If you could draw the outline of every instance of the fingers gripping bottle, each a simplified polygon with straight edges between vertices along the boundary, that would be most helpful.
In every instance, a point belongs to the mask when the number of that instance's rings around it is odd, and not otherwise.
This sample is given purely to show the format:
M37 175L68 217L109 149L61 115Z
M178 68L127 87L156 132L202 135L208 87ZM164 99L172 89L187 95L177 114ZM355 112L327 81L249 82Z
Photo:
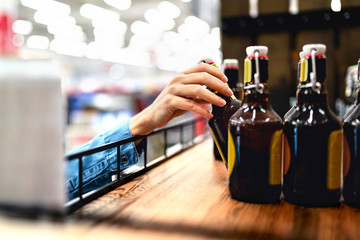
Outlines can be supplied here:
M222 64L222 69L224 73L228 79L228 84L230 88L233 92L237 100L241 103L241 98L242 88L239 81L239 68L237 59L224 59L223 66ZM219 116L219 113L214 119L214 121L218 122L223 126L221 131L223 131L226 137L224 143L222 139L218 140L218 144L222 144L224 146L223 153L225 159L227 162L227 125L230 118L239 108L240 106L237 101L234 101L235 104L231 104L226 107L228 111L223 116ZM214 151L214 155L216 160L223 160L217 146L215 141ZM213 106L213 113L218 112L221 114L222 109L215 106ZM221 121L224 123L220 123Z
M355 102L353 106L345 116L346 116L343 121L344 140L343 145L344 152L343 169L343 194L344 202L348 205L355 207L360 208L360 145L360 91L359 86L357 89ZM359 58L358 65L358 78L359 80L360 60Z
M341 167L341 148L342 134L340 122L330 108L328 104L327 95L325 84L326 72L326 46L322 44L309 44L303 46L304 56L304 60L301 65L302 72L310 82L300 86L297 96L297 105L293 112L284 120L284 166L283 187L284 199L289 202L295 204L310 207L319 207L334 206L338 204L340 199Z
M228 162L229 188L232 198L242 201L256 203L270 203L279 201L281 192L281 173L282 151L282 123L281 118L272 110L269 100L269 93L267 84L268 78L268 58L267 56L268 48L264 46L251 46L246 49L247 56L244 62L244 80L245 84L244 89L244 95L241 108L230 118L229 125L228 150Z
M212 104L212 110L213 118L210 119L208 123L217 149L220 154L221 158L227 167L227 146L228 132L227 130L228 126L228 122L230 118L240 107L241 101L237 100L234 95L228 97L222 94L217 91L210 89L214 93L222 98L226 101L226 104L222 107L217 106ZM216 67L216 64L210 59L207 59L199 61L201 62L207 63ZM215 149L214 152L215 154Z

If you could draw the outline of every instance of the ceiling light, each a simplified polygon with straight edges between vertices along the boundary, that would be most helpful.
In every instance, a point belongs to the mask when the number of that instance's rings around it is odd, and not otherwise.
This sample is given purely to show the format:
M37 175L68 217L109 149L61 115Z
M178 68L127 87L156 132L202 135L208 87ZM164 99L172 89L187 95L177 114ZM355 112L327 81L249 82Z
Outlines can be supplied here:
M12 28L14 32L19 34L26 35L30 33L33 29L33 26L31 22L23 20L17 20L13 22Z
M49 39L47 37L38 35L32 35L31 37L30 35L26 42L27 47L30 48L45 50L48 49L49 43Z
M35 12L34 17L35 22L42 24L47 25L57 24L60 23L64 25L74 25L76 21L74 17L66 15L55 15L44 10L39 10Z
M179 7L172 3L167 1L162 1L164 2L160 2L158 6L159 11L165 15L172 18L176 18L180 15L181 11Z
M130 8L131 4L131 0L104 0L105 3L120 10L126 10Z
M91 19L99 19L103 18L110 19L119 20L120 16L119 14L113 11L88 3L84 4L80 7L80 15L82 15L84 17Z
M200 30L205 33L209 32L210 29L209 24L202 20L194 16L187 16L185 20L185 24L187 24L191 26L193 26L199 30Z
M341 10L341 1L339 0L332 0L331 3L331 9L335 12L340 12Z
M193 1L191 0L180 0L183 2L187 3Z
M149 9L145 12L144 16L147 21L151 24L163 30L168 30L172 29L175 25L175 23L173 19L166 16L156 9Z
M47 29L50 34L68 33L82 33L83 31L82 27L78 25L66 24L56 23L58 24L54 24L48 25Z
M209 33L210 29L209 24L208 24L202 20L194 16L190 16L185 19L185 23L179 26L178 30L179 34L183 36L188 39L200 39L202 35Z
M101 46L96 42L90 42L87 47L86 53L86 57L92 59L96 59L100 58L101 54Z
M45 10L49 13L55 14L58 15L69 15L71 11L71 7L68 5L57 1L51 0L21 0L21 4L24 6L37 10Z
M21 0L21 4L26 7L34 9L39 9L41 6L43 2L42 0Z
M51 41L50 46L50 50L55 51L56 53L73 56L80 57L84 56L86 52L87 44L83 42L70 40L64 39L62 39L58 38L60 39L55 39Z
M150 24L143 21L137 21L133 22L130 28L132 33L137 34L141 34L145 33L150 30L151 30L151 28Z
M164 43L172 48L174 48L178 47L184 43L185 41L185 39L184 38L180 36L181 35L172 31L170 31L163 34L163 39Z
M93 19L92 21L92 25L93 27L98 29L102 29L113 32L117 34L123 35L126 33L127 29L127 24L121 21L115 20L117 21L102 19Z

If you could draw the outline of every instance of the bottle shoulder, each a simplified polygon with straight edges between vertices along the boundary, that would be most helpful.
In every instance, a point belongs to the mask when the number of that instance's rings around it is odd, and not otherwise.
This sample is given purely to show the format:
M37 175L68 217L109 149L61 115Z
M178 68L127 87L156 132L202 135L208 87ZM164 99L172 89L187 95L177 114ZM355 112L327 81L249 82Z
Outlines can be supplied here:
M284 125L292 125L297 126L301 125L306 126L312 126L324 124L330 124L337 125L341 128L341 124L340 120L332 111L327 105L323 106L300 106L296 106L288 112L286 118L284 118Z
M268 123L277 123L282 124L282 121L278 114L270 107L264 108L260 106L249 105L245 103L243 103L242 107L237 111L234 114L230 119L230 124L236 125L239 124L247 124Z

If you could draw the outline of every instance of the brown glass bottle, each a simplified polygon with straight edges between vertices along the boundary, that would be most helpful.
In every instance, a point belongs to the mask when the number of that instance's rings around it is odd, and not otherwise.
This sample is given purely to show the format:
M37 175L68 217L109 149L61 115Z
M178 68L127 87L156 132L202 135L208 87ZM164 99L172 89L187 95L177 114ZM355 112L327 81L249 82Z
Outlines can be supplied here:
M225 106L221 107L215 106L217 105L212 105L212 110L213 118L210 119L208 123L215 143L218 150L224 163L227 164L227 152L228 146L227 148L228 138L228 123L231 116L239 109L241 105L241 101L237 100L234 96L230 97L225 96L219 93L215 93L219 96L225 100L226 102Z
M284 121L284 166L283 187L284 199L288 202L299 205L310 207L319 207L334 206L339 204L341 194L340 190L341 176L340 172L341 168L341 126L340 122L330 108L328 104L325 84L326 72L326 58L325 54L326 48L324 44L309 44L303 46L305 62L307 60L307 77L311 82L306 85L301 87L297 95L297 105L295 109Z
M228 80L228 84L230 88L233 92L235 97L239 100L243 99L242 98L242 84L239 79L239 69L238 60L236 59L224 59L223 66L223 71L226 76L227 76Z
M356 93L356 99L354 105L345 116L346 116L343 121L344 143L344 149L343 172L343 194L344 202L348 205L355 207L360 208L360 145L360 91L359 86ZM359 58L358 65L358 78L359 80L360 60Z
M237 100L235 96L228 97L216 91L209 89L210 90L225 100L226 104L222 107L217 106L212 104L212 112L213 116L208 122L214 141L214 155L215 159L222 160L227 167L227 144L228 132L227 130L228 126L228 122L230 118L240 107L241 101ZM209 64L217 67L215 63L213 62L211 58L207 58L199 62L201 62Z
M239 74L238 59L225 59L222 66L223 72L227 76L228 80L228 84L234 95L237 100L241 103L241 96L242 92L239 80ZM216 113L216 121L223 126L221 131L225 131L226 138L224 143L222 140L218 141L218 144L223 145L224 147L223 151L226 151L223 153L226 160L227 156L227 124L232 114L236 112L239 107L238 102L234 101L235 104L231 104L227 107L226 105L225 107L227 110L224 116L221 116L221 109L213 105L213 113ZM214 156L216 160L222 160L221 154L216 145L216 143L214 140Z
M269 93L267 85L268 75L268 66L267 47L261 46L247 47L247 58L245 59L244 78L245 83L242 107L230 118L229 125L228 160L229 188L232 198L242 201L256 203L272 203L280 200L281 188L282 126L281 118L272 110L269 100Z

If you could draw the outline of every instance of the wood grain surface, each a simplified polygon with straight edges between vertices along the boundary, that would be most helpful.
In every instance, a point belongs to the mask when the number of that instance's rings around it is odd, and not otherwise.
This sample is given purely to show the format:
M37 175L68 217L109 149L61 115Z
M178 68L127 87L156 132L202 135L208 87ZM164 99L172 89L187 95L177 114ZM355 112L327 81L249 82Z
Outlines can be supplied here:
M306 208L290 204L283 201L275 204L252 204L241 202L231 199L227 186L227 172L223 163L213 159L211 138L176 156L161 165L82 208L74 214L77 222L93 222L95 228L100 225L111 226L122 229L131 229L139 233L143 232L149 237L170 236L182 238L192 238L245 239L360 239L360 210L342 204L338 207L326 208Z
M209 138L172 158L141 176L109 193L85 206L61 222L44 221L31 221L8 219L0 217L0 239L143 239L317 239L360 239L360 210L342 204L338 207L326 208L306 208L293 205L282 201L275 204L252 204L241 202L231 199L227 186L227 172L223 163L213 159L212 147L212 139Z

